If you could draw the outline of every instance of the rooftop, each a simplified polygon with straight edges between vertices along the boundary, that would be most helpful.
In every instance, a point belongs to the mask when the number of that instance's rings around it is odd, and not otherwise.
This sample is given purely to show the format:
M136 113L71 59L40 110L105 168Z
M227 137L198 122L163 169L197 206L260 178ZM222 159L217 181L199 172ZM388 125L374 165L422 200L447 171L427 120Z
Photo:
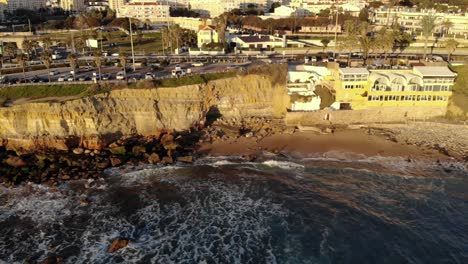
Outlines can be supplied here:
M365 68L340 68L340 73L345 74L369 74L369 71Z
M241 39L240 40L246 43L259 42L263 42L270 41L270 37L268 36L241 36L237 38Z
M448 67L444 66L416 66L414 67L413 68L414 72L422 76L436 76L455 77L457 73L452 72Z

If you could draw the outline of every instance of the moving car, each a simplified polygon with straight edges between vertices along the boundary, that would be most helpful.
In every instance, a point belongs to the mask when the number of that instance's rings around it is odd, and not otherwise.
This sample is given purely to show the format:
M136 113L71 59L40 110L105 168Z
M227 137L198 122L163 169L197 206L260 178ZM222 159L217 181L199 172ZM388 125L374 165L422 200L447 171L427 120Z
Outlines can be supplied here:
M204 63L202 62L195 62L197 63L192 63L192 66L195 67L200 67L204 66Z
M52 76L60 74L60 71L56 70L52 70L52 72L51 70L49 74Z

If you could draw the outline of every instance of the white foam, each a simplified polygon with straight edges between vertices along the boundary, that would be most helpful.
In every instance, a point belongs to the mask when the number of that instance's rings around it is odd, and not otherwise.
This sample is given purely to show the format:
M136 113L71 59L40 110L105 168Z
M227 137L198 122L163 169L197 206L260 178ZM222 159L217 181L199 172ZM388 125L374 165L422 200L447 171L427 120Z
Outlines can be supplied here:
M288 161L269 160L262 162L263 165L266 165L270 167L276 167L287 170L296 169L302 169L306 167L304 165Z

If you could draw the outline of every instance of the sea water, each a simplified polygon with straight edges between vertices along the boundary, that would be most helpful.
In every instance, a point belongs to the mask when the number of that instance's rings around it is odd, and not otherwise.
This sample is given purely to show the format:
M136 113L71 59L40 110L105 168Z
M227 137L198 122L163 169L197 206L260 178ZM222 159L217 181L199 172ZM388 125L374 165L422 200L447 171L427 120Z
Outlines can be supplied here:
M254 162L246 162L238 157L206 157L190 165L178 164L166 167L156 166L126 166L108 170L105 178L93 182L85 180L68 182L55 189L41 185L27 184L11 189L0 188L0 263L33 263L51 256L62 256L65 263L468 263L468 171L464 163L421 160L408 161L403 158L348 156L339 153L317 156L301 157L267 153ZM128 246L113 253L106 252L112 240L119 237L130 239Z

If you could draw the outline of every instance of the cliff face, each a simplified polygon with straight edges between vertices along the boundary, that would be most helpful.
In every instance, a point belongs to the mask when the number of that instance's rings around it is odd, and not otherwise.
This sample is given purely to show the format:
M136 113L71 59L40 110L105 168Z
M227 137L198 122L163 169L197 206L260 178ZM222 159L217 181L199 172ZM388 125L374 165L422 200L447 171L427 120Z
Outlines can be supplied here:
M289 100L284 85L273 85L267 77L256 75L250 75L213 81L202 85L195 85L172 88L142 89L129 89L115 90L110 93L58 103L31 103L5 108L0 108L0 132L1 144L6 145L10 148L30 148L44 146L52 146L62 149L67 148L65 138L80 138L80 144L98 148L103 136L113 134L118 136L132 134L150 135L156 133L161 129L184 130L204 120L207 112L214 109L227 118L239 118L251 116L268 116L277 117L283 115Z

